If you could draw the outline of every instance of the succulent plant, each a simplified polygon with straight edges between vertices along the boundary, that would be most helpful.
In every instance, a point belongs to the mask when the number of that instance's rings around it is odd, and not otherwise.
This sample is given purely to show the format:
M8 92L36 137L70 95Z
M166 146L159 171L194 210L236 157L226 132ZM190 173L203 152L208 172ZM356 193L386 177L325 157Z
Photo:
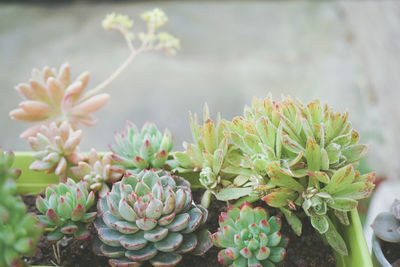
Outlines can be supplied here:
M138 174L130 174L126 176L119 182L115 183L106 198L101 198L98 202L98 209L100 213L95 223L100 241L95 244L95 252L110 258L109 263L113 266L137 266L148 260L153 266L174 266L180 262L182 258L181 254L190 252L197 255L204 254L212 245L210 241L210 233L206 230L197 230L207 220L208 214L207 210L201 206L193 204L190 185L184 178L173 176L164 171L144 170Z
M79 162L78 165L70 168L75 177L88 183L90 189L96 192L98 191L100 197L103 197L109 190L107 183L113 183L121 179L123 175L123 171L120 169L114 168L112 164L112 153L106 153L101 157L93 148L88 157L88 162L82 161Z
M14 180L18 178L21 172L19 169L11 169L14 159L14 155L11 151L5 152L0 149L0 236L0 266L8 267L9 266L15 267L23 266L23 262L20 258L23 256L29 256L33 254L36 248L35 246L40 238L43 228L38 222L37 218L26 213L26 207L20 198L16 196L17 188Z
M225 266L256 266L273 267L277 263L281 262L286 257L286 248L290 239L281 235L281 219L275 216L269 217L266 211L262 207L257 207L253 209L249 203L244 202L240 208L233 206L229 207L227 212L222 212L219 218L219 227L218 232L214 233L211 238L215 246L225 248L218 253L218 261Z
M91 113L98 110L106 103L109 98L108 94L102 94L94 95L89 92L85 95L83 92L89 80L89 72L82 73L74 82L71 82L70 68L68 63L64 63L60 68L59 72L46 66L41 73L37 68L32 71L32 78L28 84L19 84L16 88L20 95L27 100L20 103L19 108L13 110L9 113L12 119L28 122L35 122L38 123L29 128L21 134L22 139L33 136L40 130L41 125L47 125L52 122L60 123L67 120L75 129L79 125L91 126L95 124L96 120Z
M358 144L359 134L353 130L349 121L347 112L342 114L333 111L326 105L322 108L318 100L314 100L305 106L299 102L294 102L290 97L279 103L274 102L269 95L265 100L254 98L252 108L246 107L244 117L237 117L227 124L231 141L252 159L254 169L262 175L266 175L266 170L269 163L278 161L281 167L292 177L299 178L307 176L309 171L317 171L321 170L331 174L336 170L349 164L357 165L358 161L368 152L368 145ZM313 154L307 154L307 149L310 145L315 148L320 159L313 166L307 161Z
M213 193L220 200L226 200L235 199L250 194L254 185L261 184L261 181L253 182L259 177L250 170L249 161L244 158L238 149L229 144L228 138L224 136L225 127L225 121L221 120L220 114L218 114L216 124L211 120L209 110L207 105L205 105L203 115L204 121L203 125L199 125L197 114L193 116L190 113L190 126L195 144L184 143L185 152L174 152L174 158L179 164L174 170L180 173L195 172L200 172L199 176L199 180L202 186L207 189L203 198L202 204L208 207L210 200L208 192ZM242 188L234 188L240 186Z
M21 175L21 170L16 168L11 168L13 163L14 163L15 156L13 152L12 151L8 151L6 152L0 148L0 185L3 189L7 188L5 191L10 194L14 195L17 191L17 187L14 181L16 179Z
M77 147L80 142L82 135L82 130L73 130L67 122L62 122L60 126L59 126L54 122L49 125L41 125L39 132L33 137L29 137L28 141L31 147L36 152L32 155L36 160L31 164L30 169L38 171L45 171L48 173L53 173L53 172L59 176L61 181L65 181L67 177L68 167L69 164L76 164L81 160L81 156L77 153Z
M23 262L20 258L23 256L32 256L36 250L36 244L39 240L43 231L43 227L39 223L36 217L26 213L26 208L22 200L16 197L6 196L3 193L0 202L0 208L1 212L0 221L0 266L8 267L9 266L15 267L24 266ZM1 189L0 192L4 193Z
M43 198L39 195L36 200L36 207L43 215L38 216L40 221L45 224L47 228L52 228L52 230L47 236L48 241L55 241L61 239L64 235L68 235L72 234L76 239L81 240L88 238L90 233L87 227L97 216L97 212L88 212L93 205L95 200L95 196L93 191L88 192L87 183L83 181L76 183L70 178L68 178L67 182L56 185L51 185L46 188L45 194L45 198Z
M119 168L122 170L128 170L137 173L143 170L152 168L157 169L167 168L168 153L173 149L173 139L170 131L166 129L163 135L158 129L155 124L148 122L142 126L141 132L132 122L127 121L125 130L120 133L115 133L115 140L116 144L109 146L113 153L112 157L115 164L115 168Z
M371 226L373 229L376 236L380 239L387 242L394 243L400 243L400 200L395 200L391 206L390 212L382 212L378 214Z
M347 247L326 214L329 209L333 210L337 218L344 224L348 223L347 212L357 207L357 200L368 197L374 188L375 173L361 175L353 169L358 166L358 161L367 154L368 145L358 144L359 134L352 128L348 118L348 113L342 114L334 111L326 105L322 107L317 100L311 102L306 106L297 101L288 98L279 103L274 102L270 96L263 100L254 99L251 108L245 107L244 117L237 117L226 124L228 130L226 134L232 143L241 150L246 157L250 159L250 168L263 177L265 184L259 185L254 188L268 205L280 208L297 234L301 235L301 221L291 212L301 206L305 212L311 219L312 225L324 236L334 249L343 254L347 254Z

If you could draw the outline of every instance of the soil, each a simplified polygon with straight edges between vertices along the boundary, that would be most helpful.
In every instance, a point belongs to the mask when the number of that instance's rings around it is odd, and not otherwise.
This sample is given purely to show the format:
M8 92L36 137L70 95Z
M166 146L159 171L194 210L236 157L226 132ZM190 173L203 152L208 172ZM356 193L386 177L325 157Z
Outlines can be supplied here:
M391 263L393 267L400 267L400 244L397 243L381 242L382 250L386 259Z
M287 255L284 261L278 266L287 267L316 267L318 266L331 267L335 266L335 261L331 247L322 241L309 222L308 218L303 218L303 233L301 237L296 236L284 219L281 232L286 234L291 239L287 251ZM32 265L40 265L78 267L87 267L92 266L101 267L109 266L106 258L94 255L91 250L91 243L90 239L83 241L71 240L66 247L60 246L61 262L57 262L54 255L52 244L47 241L45 237L42 237L37 246L38 250L35 256L25 260ZM178 267L185 267L189 266L194 267L198 266L205 267L211 267L220 266L217 260L217 254L220 248L213 247L203 256L185 255ZM218 225L218 217L221 212L226 210L227 205L223 202L213 200L211 206L207 227L212 233L217 231ZM36 213L35 202L35 197L30 196L26 196L22 198L27 205L29 212ZM202 194L202 190L194 191L194 201L199 204ZM282 216L275 210L268 210L271 215ZM253 206L264 206L263 202L253 203ZM143 267L149 267L149 264L144 264Z

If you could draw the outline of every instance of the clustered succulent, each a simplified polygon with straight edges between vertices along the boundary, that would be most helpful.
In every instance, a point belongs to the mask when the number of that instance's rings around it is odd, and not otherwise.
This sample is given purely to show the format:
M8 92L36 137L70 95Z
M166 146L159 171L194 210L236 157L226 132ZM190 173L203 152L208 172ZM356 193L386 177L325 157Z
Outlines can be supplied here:
M241 197L250 194L254 185L263 183L257 174L250 169L249 161L244 158L242 152L231 144L229 144L228 137L225 136L226 126L226 121L222 120L219 113L216 124L211 120L208 105L204 105L204 121L203 125L199 125L198 118L196 114L193 117L190 113L190 126L195 144L184 143L185 152L175 152L174 157L178 165L174 170L180 173L193 172L199 172L199 180L203 187L207 189L204 195L202 203L207 207L210 205L210 197L209 192L213 193L217 199L224 201ZM231 190L232 186L236 187L235 190Z
M106 153L101 157L93 148L88 157L88 162L80 161L77 166L71 167L71 171L78 179L86 181L88 183L90 190L97 192L98 191L101 198L109 191L108 183L113 183L121 179L123 175L123 170L119 169L112 165L112 153Z
M69 177L66 183L54 184L46 187L45 198L43 198L39 195L36 200L36 208L44 215L38 215L39 219L47 228L51 228L51 232L46 236L49 241L55 241L60 239L66 235L73 235L76 239L81 240L88 238L91 235L88 229L88 224L96 218L98 212L88 212L95 202L95 196L93 191L88 192L87 183L83 181L76 183Z
M35 244L39 241L43 228L38 222L37 218L32 215L27 214L25 205L20 198L15 195L17 192L17 187L14 180L18 178L21 172L19 169L11 169L14 159L14 154L11 152L5 152L0 149L0 237L0 266L8 267L9 266L16 267L23 266L25 262L20 258L23 256L31 256L36 250Z
M109 257L111 266L139 266L143 261L148 261L155 266L174 266L180 262L182 258L181 254L190 252L199 255L204 254L211 246L208 230L197 231L207 219L208 211L200 205L193 204L190 184L184 179L164 171L145 170L137 174L131 174L125 177L119 182L115 183L106 197L99 200L98 204L99 216L94 223L101 241L96 248L99 254Z
M347 249L344 241L336 230L327 213L330 209L342 224L349 224L347 212L355 208L359 199L368 197L374 187L375 173L362 175L353 169L358 166L358 161L367 154L368 146L358 143L359 135L352 127L348 119L348 113L337 113L327 106L322 107L316 99L305 106L298 101L287 98L278 104L269 96L264 99L254 99L251 107L245 107L244 116L235 117L232 121L220 121L221 128L216 135L212 122L207 114L204 126L198 126L197 119L191 119L191 126L196 145L186 145L186 151L175 153L175 158L179 165L176 170L188 169L200 172L200 183L209 190L219 184L219 191L216 195L219 200L231 200L250 196L263 199L269 206L280 208L295 232L300 236L302 225L294 213L300 206L310 218L312 225L325 236L328 242L335 250L346 255ZM221 148L228 147L228 153L215 148L222 140L228 140ZM203 144L213 144L212 151Z
M259 207L253 208L248 202L244 202L240 208L233 206L229 207L227 212L222 212L219 218L219 227L218 232L212 234L212 241L215 246L225 248L218 253L218 261L225 266L255 266L272 267L283 260L286 255L286 248L290 239L281 235L280 231L281 227L281 219L275 216L269 217L265 209Z
M173 139L170 132L167 128L162 135L154 123L147 123L142 127L141 131L131 122L127 121L125 130L120 133L115 133L115 140L116 144L110 146L113 153L112 158L115 164L115 168L119 168L122 170L128 170L137 173L145 169L156 168L154 169L168 168L167 163L169 153L173 147Z

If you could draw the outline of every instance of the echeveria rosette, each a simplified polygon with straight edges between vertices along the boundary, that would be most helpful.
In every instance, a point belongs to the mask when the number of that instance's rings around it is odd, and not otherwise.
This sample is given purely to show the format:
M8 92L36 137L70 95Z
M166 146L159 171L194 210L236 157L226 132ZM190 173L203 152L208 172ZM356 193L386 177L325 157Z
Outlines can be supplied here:
M89 224L96 218L98 212L88 212L93 205L95 200L95 195L93 191L88 192L88 186L86 182L82 181L75 183L72 179L68 178L67 182L48 186L45 193L45 198L43 198L39 195L36 200L36 207L43 215L38 216L40 221L45 224L47 228L52 228L51 232L47 236L48 241L55 241L60 239L65 235L72 235L79 240L83 240L89 237L90 233L88 229Z
M169 130L166 128L163 134L160 132L155 124L147 122L139 132L138 128L132 123L127 120L125 130L120 133L115 133L115 144L111 145L110 147L113 153L112 157L114 161L115 167L137 173L145 169L152 169L150 168L158 169L169 168L167 162L169 153L173 147L173 139Z
M258 179L249 168L249 161L242 156L241 152L230 144L224 133L226 129L225 123L219 113L215 124L210 118L209 110L207 105L205 105L203 115L204 120L203 125L199 125L197 114L193 116L190 113L190 125L193 138L195 143L193 144L184 143L185 152L175 152L174 157L178 164L174 170L180 173L195 172L199 172L199 180L202 186L207 189L202 200L202 204L208 207L210 200L210 193L215 194L217 199L226 201L227 200L236 199L249 194L252 190L251 186L260 182L254 183L253 179Z
M15 157L12 151L5 152L0 149L0 235L0 266L11 267L23 266L22 256L31 256L36 250L36 244L39 240L43 230L42 226L34 216L27 214L26 208L22 200L16 195L17 191L17 187L14 180L20 176L21 171L18 169L11 169Z
M110 257L109 263L113 266L138 266L147 261L156 266L174 266L181 261L183 253L191 253L202 256L211 246L209 230L198 230L207 219L209 213L202 206L193 204L190 185L186 180L163 171L144 170L138 174L132 174L125 177L119 182L115 183L107 196L98 201L98 209L101 214L94 223L98 233L99 242L95 243L95 250L98 254Z
M395 200L391 206L390 212L382 212L378 214L371 226L373 229L376 236L380 239L387 242L400 244L400 200Z
M286 250L289 240L287 237L283 237L280 232L281 228L281 219L275 216L269 217L265 209L258 207L253 209L249 203L244 202L240 208L232 206L228 208L228 212L222 212L219 218L219 227L218 232L214 233L211 239L215 246L225 248L218 253L218 261L225 266L254 266L273 267L277 263L282 262L286 255Z
M124 173L124 171L120 169L113 166L112 157L112 153L106 153L101 157L93 148L88 157L88 161L80 161L78 165L70 168L75 177L88 183L90 189L98 193L101 198L110 190L107 184L113 183L121 179Z
M54 173L60 177L60 181L65 182L68 175L68 169L69 165L78 163L83 158L78 152L78 146L82 137L82 130L73 130L67 122L62 122L59 126L54 122L49 125L42 125L38 133L34 136L29 137L28 141L31 147L34 152L33 156L36 160L30 165L30 169L37 171L46 171L46 173Z
M41 71L34 69L32 72L32 77L28 84L23 83L16 86L16 89L25 100L20 103L18 108L11 111L10 114L11 119L36 123L21 134L21 138L27 138L35 135L40 129L41 125L47 125L53 122L59 123L65 121L72 125L75 130L80 125L91 126L95 124L96 120L91 114L99 109L110 99L108 94L82 94L89 80L89 72L82 73L74 82L71 82L70 68L68 63L64 63L58 72L54 69L46 67Z

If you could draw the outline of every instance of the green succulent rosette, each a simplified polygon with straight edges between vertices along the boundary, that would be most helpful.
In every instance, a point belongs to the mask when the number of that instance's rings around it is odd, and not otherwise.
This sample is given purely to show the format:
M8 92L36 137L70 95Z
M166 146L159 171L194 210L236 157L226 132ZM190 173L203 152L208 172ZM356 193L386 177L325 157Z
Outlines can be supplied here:
M111 191L106 196L98 201L98 209L100 213L95 223L99 239L94 245L94 249L99 254L110 258L109 263L113 266L138 266L147 261L154 266L174 266L180 262L184 253L191 253L197 255L203 255L211 246L209 230L198 230L207 219L209 213L202 206L193 204L190 184L184 179L177 176L172 176L168 173L163 171L144 170L138 174L129 174L120 181L114 184Z
M167 128L162 135L155 124L147 122L140 131L133 123L127 121L125 130L120 133L115 133L115 144L109 146L113 153L112 158L114 162L114 167L124 170L128 170L131 172L138 173L144 169L168 169L169 167L167 163L169 153L173 147L173 139L170 132Z
M233 206L229 207L227 211L220 214L219 221L219 227L218 232L214 233L211 238L215 246L220 247L225 249L219 251L218 256L218 262L225 266L239 266L243 267L250 266L274 267L276 263L282 262L286 255L286 248L290 239L281 235L281 219L275 216L269 217L265 209L258 207L253 209L248 202L244 202L240 208Z
M39 220L51 230L47 237L48 241L55 241L60 239L67 235L73 235L75 239L82 240L87 239L90 235L88 228L90 223L96 218L98 212L89 212L95 201L95 195L93 191L88 192L87 183L83 181L76 183L70 178L68 178L66 183L54 184L47 187L45 193L45 199L39 195L36 200L36 208L44 215L39 215Z

